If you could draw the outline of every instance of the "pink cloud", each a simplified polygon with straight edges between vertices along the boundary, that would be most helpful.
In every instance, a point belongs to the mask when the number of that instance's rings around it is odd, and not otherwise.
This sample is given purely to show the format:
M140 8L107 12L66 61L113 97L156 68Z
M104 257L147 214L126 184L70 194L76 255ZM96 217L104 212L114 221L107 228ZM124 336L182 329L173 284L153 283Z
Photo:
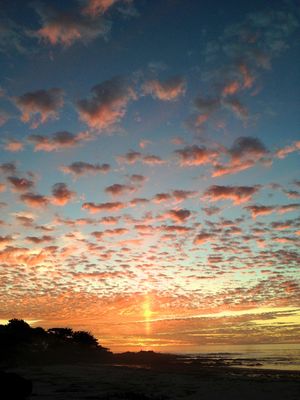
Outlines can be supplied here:
M177 189L172 191L171 194L176 202L179 203L185 200L196 197L198 193L199 192L186 190L181 190Z
M151 94L153 97L163 101L172 101L176 100L185 93L186 87L186 83L183 77L178 76L174 76L162 82L157 80L151 80L147 82L143 85L143 89L145 94Z
M113 229L107 229L103 231L95 231L91 233L91 235L98 239L101 239L106 236L107 237L113 237L123 235L128 233L129 231L128 229L124 228L117 228Z
M70 190L65 183L57 183L53 185L52 189L52 193L51 202L55 205L59 206L63 206L65 205L71 201L76 197L76 193Z
M81 132L77 134L73 134L67 131L60 131L50 136L35 135L31 135L28 137L28 141L34 144L34 151L42 151L49 152L62 150L79 146L83 141L87 141L91 139L91 135L87 132Z
M87 124L90 128L102 131L109 129L123 118L126 112L127 105L131 100L136 99L136 94L130 85L123 79L119 77L115 77L95 86L92 89L92 97L87 99L79 100L77 103L77 109L81 120Z
M300 205L299 203L296 203L292 204L288 204L277 206L251 205L244 208L251 212L253 218L255 218L258 216L268 215L274 212L276 212L280 214L297 211L299 208L300 210Z
M4 174L12 174L16 173L16 166L14 162L8 162L0 164L0 172Z
M20 197L21 200L27 205L34 208L35 207L42 208L40 207L45 207L48 205L49 201L49 199L45 196L42 195L29 192L28 193L22 194Z
M88 0L86 5L83 10L83 14L84 13L93 17L98 15L106 13L113 5L122 0Z
M52 248L47 248L43 249L38 252L34 252L27 248L19 247L7 246L4 250L0 251L0 261L6 264L15 265L20 265L24 264L25 265L34 266L43 263L53 252Z
M121 196L126 194L135 192L136 190L136 188L130 185L118 184L114 184L105 188L105 192L113 196Z
M119 217L107 216L108 217L104 217L99 221L101 224L108 225L114 225L118 223L120 219Z
M159 227L160 230L166 232L171 233L182 234L186 234L190 232L191 230L191 228L180 225L163 225Z
M13 241L13 237L9 235L5 235L7 236L0 236L0 246L5 246Z
M142 160L141 160L143 164L150 165L161 165L166 163L166 161L161 159L159 156L153 155L147 155L143 156Z
M240 89L240 84L237 80L233 80L226 85L225 86L222 91L222 95L224 96L233 95L237 93Z
M195 237L193 242L195 245L199 245L203 244L212 239L213 239L214 235L213 235L209 233L200 233Z
M142 185L146 182L148 178L142 175L138 174L133 174L129 176L129 180L133 183L132 184L138 185L136 186L140 186Z
M225 163L221 164L219 162L215 164L214 169L212 176L215 177L222 176L228 174L233 174L255 166L259 162L264 164L269 165L271 161L269 152L264 145L258 138L252 137L238 137L234 142L231 148L226 152L229 157L229 161Z
M169 193L160 193L156 194L153 198L153 202L156 203L160 203L164 202L169 201L173 198L172 197Z
M91 213L96 213L100 212L113 211L113 212L118 211L126 207L126 204L121 202L116 202L98 203L98 204L91 202L87 202L82 205L82 209L89 211Z
M145 148L150 144L152 143L151 141L144 139L140 141L139 144L140 148L144 149Z
M243 119L247 119L249 115L249 113L246 107L241 103L239 99L230 97L232 98L227 98L223 100L223 104L233 112L238 118Z
M286 146L278 150L277 149L276 155L277 157L282 159L286 157L289 154L298 151L300 151L300 141L295 141L293 144Z
M79 8L74 8L71 12L70 10L66 11L57 9L50 5L40 3L36 3L34 7L41 19L41 28L34 32L37 37L52 45L58 45L69 46L78 41L85 43L93 40L98 37L106 37L106 36L110 29L110 23L102 18L92 18L88 15L84 14L83 10Z
M24 143L20 141L13 139L7 141L4 147L5 150L12 152L18 152L23 150L24 148Z
M7 180L11 185L13 190L16 191L20 192L27 191L31 190L34 186L34 182L25 178L19 178L15 176L9 176L7 179Z
M248 201L252 199L253 195L259 191L260 187L259 185L253 186L227 186L213 185L208 188L205 192L203 198L207 200L213 201L226 200L231 200L234 204L238 205Z
M174 151L179 157L179 161L181 166L187 167L192 166L198 166L213 163L216 158L219 157L219 151L207 149L205 146L200 147L196 145L188 146L182 149Z
M40 90L33 92L29 92L22 95L14 98L15 103L17 107L21 110L22 114L21 119L24 122L30 122L32 128L37 128L40 124L44 123L50 119L54 119L58 117L59 109L63 107L64 102L63 98L64 94L63 89L54 88L47 90Z
M177 209L175 210L170 210L166 213L166 217L170 218L171 219L176 222L180 223L184 222L191 216L191 212L189 210L185 209Z
M54 240L55 239L51 236L47 235L44 235L40 237L32 236L27 236L25 239L30 242L36 244L38 244L50 242Z
M71 174L76 177L82 176L88 174L107 173L110 169L110 165L108 164L92 164L90 163L77 161L67 166L61 166L60 168L63 172L67 174Z
M136 162L141 160L142 156L142 154L141 153L136 151L130 150L130 151L125 154L126 155L118 156L117 158L118 162L123 163L130 164L135 164Z
M135 151L130 151L124 155L118 156L117 159L119 163L124 163L129 164L131 165L137 163L135 162L140 162L147 165L162 165L166 163L167 162L160 157L152 154L147 154L145 155L139 152Z

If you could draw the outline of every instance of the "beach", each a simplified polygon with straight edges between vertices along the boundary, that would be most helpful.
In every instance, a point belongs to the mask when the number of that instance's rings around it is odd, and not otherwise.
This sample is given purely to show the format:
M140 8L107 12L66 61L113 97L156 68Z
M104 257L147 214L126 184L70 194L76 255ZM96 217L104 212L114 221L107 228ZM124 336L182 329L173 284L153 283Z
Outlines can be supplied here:
M280 371L221 367L205 368L200 366L179 364L171 366L164 365L148 366L125 366L93 364L85 363L86 364L36 366L13 369L17 373L33 382L33 392L30 399L40 400L49 399L53 400L84 399L119 399L144 400L185 399L218 400L222 399L239 400L279 399L292 400L298 400L300 391L300 372Z

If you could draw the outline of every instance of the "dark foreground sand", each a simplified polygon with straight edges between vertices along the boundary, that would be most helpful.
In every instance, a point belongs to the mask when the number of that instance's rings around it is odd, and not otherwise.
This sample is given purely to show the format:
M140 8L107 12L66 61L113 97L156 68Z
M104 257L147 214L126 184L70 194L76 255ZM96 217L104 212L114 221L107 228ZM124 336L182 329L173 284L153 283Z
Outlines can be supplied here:
M241 370L228 368L212 369L197 368L190 366L176 366L172 368L166 367L144 368L120 366L109 366L93 364L79 365L57 365L14 369L14 371L33 381L33 395L29 398L38 400L51 399L55 400L82 399L99 399L162 400L166 399L233 400L293 400L300 400L300 374L288 372L270 372L259 370Z

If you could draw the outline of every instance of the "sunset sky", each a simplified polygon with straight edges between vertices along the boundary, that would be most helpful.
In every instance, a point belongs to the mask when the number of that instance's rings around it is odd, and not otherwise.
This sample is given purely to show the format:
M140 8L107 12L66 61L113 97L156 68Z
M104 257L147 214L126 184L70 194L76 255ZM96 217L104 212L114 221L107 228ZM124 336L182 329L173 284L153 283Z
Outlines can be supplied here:
M0 229L0 321L20 317L39 327L67 326L92 332L102 344L116 351L151 349L161 351L194 351L207 345L282 343L300 343L300 173L300 41L300 2L291 0L202 0L102 0L34 1L2 0L0 19Z

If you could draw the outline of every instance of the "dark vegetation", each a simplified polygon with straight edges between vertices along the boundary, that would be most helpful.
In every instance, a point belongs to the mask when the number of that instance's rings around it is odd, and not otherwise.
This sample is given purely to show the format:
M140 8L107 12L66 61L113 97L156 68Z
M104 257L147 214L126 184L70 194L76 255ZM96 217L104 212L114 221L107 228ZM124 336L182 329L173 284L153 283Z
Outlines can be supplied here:
M66 363L70 362L91 361L104 361L109 359L112 353L106 348L100 345L97 340L91 333L84 331L74 331L70 328L53 328L46 330L40 327L33 328L23 320L11 319L7 325L0 325L0 366L4 367L8 367L32 364Z

